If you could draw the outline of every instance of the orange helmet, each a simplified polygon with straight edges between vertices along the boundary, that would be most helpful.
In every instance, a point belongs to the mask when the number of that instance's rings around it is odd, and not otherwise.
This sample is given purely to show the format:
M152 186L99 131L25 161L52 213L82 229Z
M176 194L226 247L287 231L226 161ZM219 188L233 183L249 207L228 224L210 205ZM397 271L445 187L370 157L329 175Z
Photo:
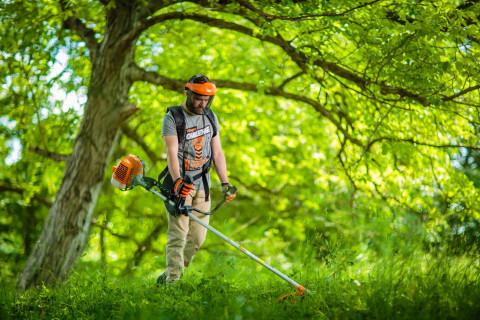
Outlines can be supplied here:
M211 104L216 93L216 88L215 84L211 82L206 76L202 75L195 75L189 79L185 86L185 90L187 91L187 98L186 103L187 109L189 109L192 113L196 113L193 108L193 104L192 100L195 95L209 96L208 102L205 108L206 109L210 108Z
M211 96L215 95L216 91L216 87L214 83L209 82L203 83L193 83L189 82L187 83L186 84L186 88L187 88L194 92L198 94L207 96Z

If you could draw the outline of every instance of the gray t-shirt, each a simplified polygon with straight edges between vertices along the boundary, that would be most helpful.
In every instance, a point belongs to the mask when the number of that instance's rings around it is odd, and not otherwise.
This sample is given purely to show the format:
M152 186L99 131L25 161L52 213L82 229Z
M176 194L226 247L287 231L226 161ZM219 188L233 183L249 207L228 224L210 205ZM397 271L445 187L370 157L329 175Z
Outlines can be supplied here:
M188 113L182 108L185 119L185 138L179 145L178 157L181 174L183 176L186 168L186 174L194 176L202 172L203 165L208 162L211 156L211 141L214 132L213 125L206 115L192 115ZM175 121L172 112L167 112L162 121L162 129L161 131L162 137L169 135L177 136ZM205 190L201 177L194 182L195 189L200 190ZM217 132L220 130L218 120L214 113L214 119ZM211 185L209 172L206 177L208 182L208 189ZM185 154L185 162L183 161Z

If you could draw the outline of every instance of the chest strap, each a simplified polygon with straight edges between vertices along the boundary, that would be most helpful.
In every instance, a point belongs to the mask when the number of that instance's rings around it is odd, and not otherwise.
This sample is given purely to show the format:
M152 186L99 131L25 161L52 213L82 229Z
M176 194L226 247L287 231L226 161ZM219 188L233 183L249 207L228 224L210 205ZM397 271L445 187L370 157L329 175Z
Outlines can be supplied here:
M202 166L202 171L192 177L194 182L200 178L202 178L202 182L204 186L205 196L205 200L209 202L209 193L210 195L209 189L210 189L208 185L207 174L209 171L211 167L211 161L212 163L211 156L208 161ZM163 171L162 171L158 177L159 182L169 174L168 166L166 166Z

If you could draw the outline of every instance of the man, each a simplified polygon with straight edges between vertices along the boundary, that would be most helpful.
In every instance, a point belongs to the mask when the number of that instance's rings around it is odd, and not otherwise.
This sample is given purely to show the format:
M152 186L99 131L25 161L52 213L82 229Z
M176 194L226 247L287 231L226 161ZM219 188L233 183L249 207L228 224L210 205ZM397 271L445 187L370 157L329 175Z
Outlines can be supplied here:
M205 75L195 75L187 82L185 88L186 100L181 106L169 108L162 122L162 134L167 154L168 171L163 183L171 187L178 196L183 198L186 205L190 205L202 211L210 211L210 178L209 171L212 160L227 201L231 201L235 196L234 189L228 181L226 162L220 141L218 120L210 107L216 91L215 85ZM166 252L166 271L157 279L157 283L172 283L180 278L205 240L207 229L185 215L174 216L168 213L168 224ZM205 223L209 223L209 216L191 211ZM184 180L185 174L193 177L193 185ZM167 210L171 212L172 208L167 205Z

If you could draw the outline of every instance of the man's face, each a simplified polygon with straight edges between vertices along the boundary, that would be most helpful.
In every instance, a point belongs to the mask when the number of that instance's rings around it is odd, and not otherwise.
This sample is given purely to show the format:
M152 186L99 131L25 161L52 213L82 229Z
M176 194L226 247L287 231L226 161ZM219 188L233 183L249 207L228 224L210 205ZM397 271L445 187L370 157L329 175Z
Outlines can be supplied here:
M210 100L210 96L206 96L200 95L193 93L192 100L191 111L192 111L197 114L202 114L204 110L208 104L209 100Z

